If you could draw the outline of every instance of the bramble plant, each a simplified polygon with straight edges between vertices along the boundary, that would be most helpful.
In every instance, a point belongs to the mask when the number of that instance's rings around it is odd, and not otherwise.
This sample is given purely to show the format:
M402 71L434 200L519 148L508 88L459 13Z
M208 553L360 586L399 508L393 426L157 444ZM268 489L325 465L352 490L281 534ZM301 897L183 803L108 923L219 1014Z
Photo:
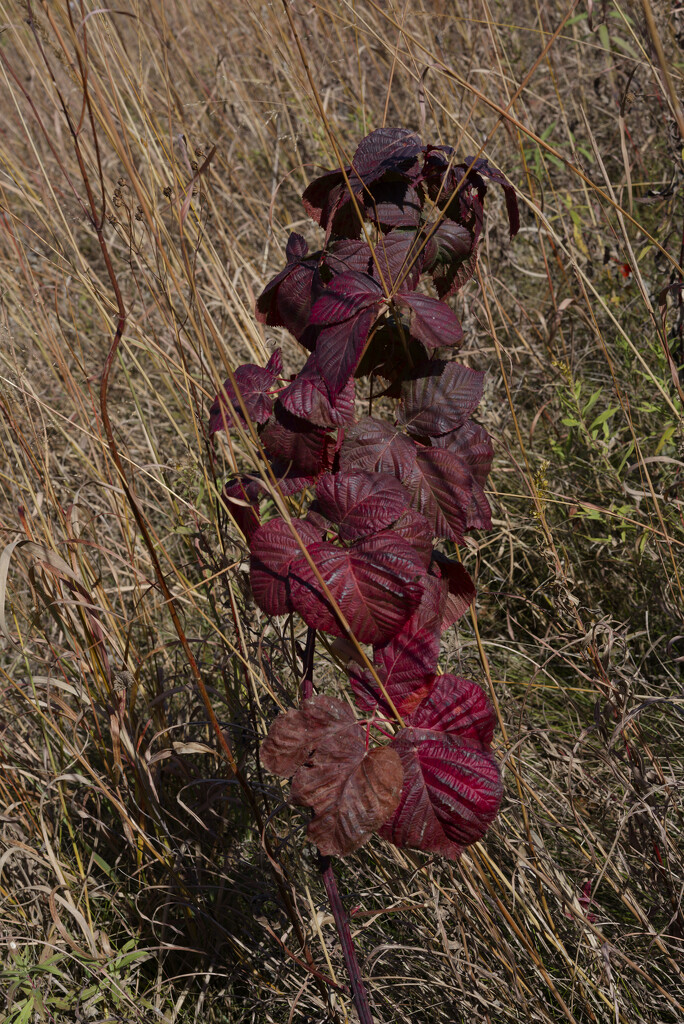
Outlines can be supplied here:
M271 280L257 300L258 321L287 328L310 354L299 373L285 380L279 349L264 368L250 363L238 367L210 409L211 433L250 417L282 496L314 493L305 515L261 522L259 506L266 488L261 476L242 474L229 481L222 496L250 544L252 593L261 610L272 616L298 613L310 629L353 640L348 681L364 720L357 720L348 705L330 696L306 694L301 707L276 719L260 753L267 769L292 780L291 800L314 809L308 833L323 855L346 856L377 832L395 844L453 857L483 836L498 811L502 791L498 765L490 749L496 719L485 692L473 682L437 671L441 634L463 616L476 594L465 567L433 547L440 539L460 544L468 530L491 528L490 508L483 488L494 455L488 433L471 418L483 394L483 374L448 358L464 339L460 322L446 301L474 274L488 179L504 187L511 237L519 226L513 187L482 158L457 162L451 147L426 145L411 130L383 128L362 140L349 166L327 172L310 184L302 197L306 211L325 231L325 247L313 254L300 234L289 235L286 267ZM367 415L358 416L356 379L368 379ZM396 730L384 746L370 743L371 727L383 739ZM430 278L437 298L417 289ZM372 663L360 644L373 645Z

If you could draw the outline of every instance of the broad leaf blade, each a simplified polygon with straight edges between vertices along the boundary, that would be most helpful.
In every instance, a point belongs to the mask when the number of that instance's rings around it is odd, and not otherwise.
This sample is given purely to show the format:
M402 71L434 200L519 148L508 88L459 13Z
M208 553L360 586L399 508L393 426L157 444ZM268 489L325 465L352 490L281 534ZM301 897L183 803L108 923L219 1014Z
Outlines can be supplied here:
M478 743L459 736L425 729L409 728L400 731L391 744L400 755L404 772L404 782L399 805L393 816L380 830L381 835L398 846L418 849L456 859L464 847L481 839L496 816L502 796L502 787L498 765L494 757Z
M443 347L460 347L463 340L463 330L455 312L443 302L417 292L402 291L396 297L397 304L409 307L411 311L410 330L412 335L424 344L428 350Z
M410 615L422 596L425 568L409 544L387 531L364 539L345 549L324 541L309 547L308 551L324 581L358 641L364 643L381 643L393 635ZM304 558L292 565L290 588L294 608L309 626L340 636L345 635L335 612L324 593L318 578Z
M316 490L320 511L340 527L340 537L344 540L355 540L378 532L392 525L408 507L410 499L407 491L394 476L360 471L342 471L335 474L328 474L319 478Z
M294 610L291 598L290 569L293 563L302 557L301 548L287 523L278 517L259 527L252 535L250 541L250 578L253 595L260 608L269 615L287 614ZM296 532L306 547L320 542L321 532L313 523L293 518L292 522Z
M405 381L402 390L402 401L398 418L409 432L417 436L439 436L455 430L463 424L479 404L483 391L484 373L469 368L459 363L433 360L419 370L418 374Z
M487 748L491 744L496 723L496 715L487 695L482 688L473 682L450 674L446 674L436 677L429 692L415 709L406 716L407 723L416 728L447 732L480 743Z

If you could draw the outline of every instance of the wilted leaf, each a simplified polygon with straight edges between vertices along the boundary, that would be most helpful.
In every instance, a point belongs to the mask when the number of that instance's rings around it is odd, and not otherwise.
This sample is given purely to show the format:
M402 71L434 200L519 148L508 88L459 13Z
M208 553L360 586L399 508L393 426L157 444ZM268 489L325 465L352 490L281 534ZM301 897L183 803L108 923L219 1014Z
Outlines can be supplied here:
M264 766L276 774L293 778L291 794L293 802L312 807L315 814L307 832L324 856L345 856L361 846L396 808L402 784L401 758L388 746L367 751L365 733L348 706L323 694L305 700L300 709L279 717L273 724L261 751Z

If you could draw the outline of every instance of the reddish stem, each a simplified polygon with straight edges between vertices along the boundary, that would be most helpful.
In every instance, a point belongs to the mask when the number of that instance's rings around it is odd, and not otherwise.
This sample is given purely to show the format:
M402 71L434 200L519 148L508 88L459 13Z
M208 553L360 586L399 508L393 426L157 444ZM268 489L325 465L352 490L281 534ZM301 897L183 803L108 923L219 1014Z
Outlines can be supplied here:
M349 923L349 917L341 899L330 857L319 856L319 866L342 949L346 966L350 981L353 999L361 1024L374 1024L366 990L358 961ZM304 673L301 685L302 700L310 698L313 692L313 676L316 633L315 629L308 627L306 645L303 660Z

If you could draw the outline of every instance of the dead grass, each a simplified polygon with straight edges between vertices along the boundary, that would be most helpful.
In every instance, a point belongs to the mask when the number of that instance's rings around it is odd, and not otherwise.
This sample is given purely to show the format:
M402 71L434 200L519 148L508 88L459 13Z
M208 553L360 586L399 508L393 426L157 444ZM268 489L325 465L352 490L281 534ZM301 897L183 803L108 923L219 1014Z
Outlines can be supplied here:
M301 950L304 936L318 972L345 983L340 952L299 815L257 765L255 747L278 709L296 698L298 626L279 634L249 599L241 537L217 504L217 486L249 439L235 436L214 454L206 436L207 405L230 366L265 358L276 337L253 320L254 297L281 262L289 230L317 237L298 200L307 179L383 122L412 127L470 153L482 149L519 189L524 229L510 245L499 198L492 196L479 279L459 297L469 362L489 372L482 417L498 450L491 485L495 527L469 541L464 557L479 585L477 615L451 639L444 666L488 683L501 715L497 750L505 765L506 797L496 828L457 865L402 853L376 840L339 868L377 1021L679 1022L684 1018L682 804L683 547L682 270L681 10L643 4L571 4L330 1L290 6L205 0L123 0L113 7L0 0L3 107L0 116L0 536L1 678L0 749L0 912L6 1021L342 1021L354 1016L345 994L324 1000ZM115 279L127 314L106 404L127 483L116 468L100 409L100 380L117 322ZM219 753L188 649L235 755L243 788ZM273 871L246 795L259 807L280 872ZM161 582L125 488L141 511L168 593ZM112 265L110 275L92 220L85 175ZM338 669L321 658L319 680L334 690ZM294 343L285 341L289 366L300 365ZM187 647L171 617L172 597Z

